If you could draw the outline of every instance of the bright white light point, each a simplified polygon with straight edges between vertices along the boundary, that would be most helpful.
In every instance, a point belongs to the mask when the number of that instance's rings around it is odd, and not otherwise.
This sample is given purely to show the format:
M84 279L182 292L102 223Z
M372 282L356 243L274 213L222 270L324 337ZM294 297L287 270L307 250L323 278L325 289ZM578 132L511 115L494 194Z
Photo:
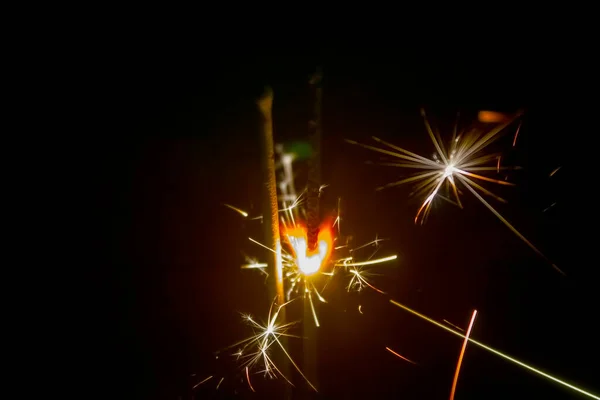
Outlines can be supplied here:
M318 246L318 253L313 255L308 256L306 255L307 245L305 238L291 238L292 245L296 251L297 255L296 261L300 270L301 270L304 275L310 275L318 272L327 253L327 242L323 240L319 241Z
M454 166L453 165L449 165L445 168L444 177L448 177L448 176L452 175L452 174L455 170Z
M266 331L267 334L272 334L273 332L273 327L269 326Z

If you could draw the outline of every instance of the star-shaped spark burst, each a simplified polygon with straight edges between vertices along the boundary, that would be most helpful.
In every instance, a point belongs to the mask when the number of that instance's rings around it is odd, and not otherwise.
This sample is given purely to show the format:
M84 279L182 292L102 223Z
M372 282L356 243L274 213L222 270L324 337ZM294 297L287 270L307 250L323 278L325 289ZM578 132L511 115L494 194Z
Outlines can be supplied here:
M518 169L518 167L500 167L498 154L488 154L482 153L505 129L521 116L523 112L518 112L512 117L487 132L474 129L463 134L459 134L455 125L448 149L444 146L439 134L434 133L428 121L424 110L421 110L427 132L433 143L436 151L432 159L427 158L374 137L373 139L388 148L381 148L356 142L352 140L345 141L374 151L401 159L401 162L387 162L380 165L423 170L411 176L378 188L379 190L407 183L415 183L414 194L418 196L423 196L424 200L417 212L414 223L424 223L429 214L433 201L437 196L462 208L460 197L459 182L468 190L515 234L535 252L550 263L557 271L564 275L562 271L554 264L483 198L482 194L492 197L501 202L506 203L506 201L482 186L478 181L490 182L501 185L514 186L513 183L484 176L480 172L513 169ZM494 166L488 165L492 160L498 160L498 164ZM445 196L440 193L444 188L450 196ZM449 198L454 196L455 202Z
M230 348L238 348L233 355L243 362L241 367L245 369L249 387L254 391L250 379L250 375L249 371L256 368L262 368L257 372L262 374L271 378L276 378L278 375L284 378L287 382L293 386L289 378L285 376L277 366L273 360L272 353L273 349L279 349L288 359L298 372L316 392L316 387L308 380L294 361L280 340L281 337L288 337L301 338L298 336L287 333L298 322L283 323L279 322L278 318L282 309L292 301L289 301L281 305L277 305L273 302L269 310L267 322L263 324L255 320L251 315L247 314L242 315L244 321L251 326L254 332L253 335L237 343L233 344Z

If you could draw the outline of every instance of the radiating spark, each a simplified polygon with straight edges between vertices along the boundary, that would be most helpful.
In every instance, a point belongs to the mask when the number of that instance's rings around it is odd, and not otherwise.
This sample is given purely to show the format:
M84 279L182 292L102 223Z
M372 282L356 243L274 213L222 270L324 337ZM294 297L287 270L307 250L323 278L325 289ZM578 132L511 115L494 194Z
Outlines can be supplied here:
M362 306L360 305L359 304L358 309L359 313L362 314L363 314L362 310L361 309Z
M561 168L563 166L559 166L550 173L549 176L550 177L554 176Z
M459 330L464 332L464 329L461 328L445 319L443 319L443 323L444 322Z
M600 397L559 379L509 356L484 344L468 337L468 341L490 352L537 374L575 391L597 400L600 400ZM466 336L422 314L417 312L402 304L394 300L390 300L391 303L418 317L443 329L453 334L462 338L466 338Z
M209 380L213 378L213 376L208 376L208 377L198 383L192 387L192 389L196 389L196 388Z
M339 266L342 265L347 267L352 266L363 266L382 263L388 261L394 260L397 259L397 255L391 255L393 256L389 256L373 260L358 262L353 262L351 257L345 259L339 264L335 264Z
M243 346L233 353L238 359L245 361L243 365L245 367L249 385L251 386L248 370L255 366L260 365L265 376L274 377L278 375L284 378L287 382L293 386L289 378L282 373L274 362L271 356L272 347L281 350L290 362L311 387L316 391L315 387L305 376L289 354L279 339L281 337L290 337L299 338L299 336L286 333L298 322L284 323L279 323L278 318L283 307L287 306L291 301L278 306L274 311L275 302L272 303L270 308L266 325L258 322L250 315L243 315L243 319L255 330L255 334L229 347L234 347Z
M386 347L386 351L387 350L394 355L406 361L415 365L417 365L416 363L401 355L395 351L391 349L388 347Z
M553 203L549 206L542 211L545 212L547 211L556 205L556 202Z
M470 321L461 350L458 360L456 368L450 395L450 400L454 399L458 378L460 369L466 348L477 313L477 310L474 310Z
M251 383L249 374L249 370L247 366L245 367L245 371L247 382L250 388L253 392L256 392Z
M216 390L218 390L220 386L224 379L224 377L222 377L216 387Z
M244 217L248 217L248 213L234 206L224 203L222 204L226 207L227 207L243 216Z
M454 197L456 206L462 207L457 180L465 187L506 226L537 254L551 264L554 269L564 275L562 271L491 206L479 193L492 197L501 202L506 203L504 199L494 194L472 179L513 187L513 183L487 177L478 173L485 171L497 171L509 169L509 167L491 166L485 165L499 156L495 154L481 154L481 152L495 140L503 130L521 116L521 111L486 133L476 130L471 130L468 134L456 136L456 126L448 150L446 150L442 142L434 133L428 121L424 110L421 110L427 132L436 150L433 159L429 159L374 137L372 139L392 150L363 144L350 140L348 142L371 150L398 158L403 161L380 163L384 165L423 170L410 177L382 186L378 190L408 183L416 184L414 194L422 195L425 199L418 210L414 222L424 224L428 216L434 199L442 196L440 191L445 190L449 194L445 197Z

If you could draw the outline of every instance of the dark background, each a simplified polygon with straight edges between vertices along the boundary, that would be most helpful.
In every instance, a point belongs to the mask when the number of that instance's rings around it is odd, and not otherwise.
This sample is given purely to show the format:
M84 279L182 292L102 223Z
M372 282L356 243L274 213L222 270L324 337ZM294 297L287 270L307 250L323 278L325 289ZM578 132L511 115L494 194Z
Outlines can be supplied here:
M80 300L90 307L78 319L79 340L87 344L78 373L95 383L91 394L128 399L190 399L192 385L209 375L216 377L196 390L197 399L212 396L266 398L270 382L254 376L255 395L236 374L233 360L215 359L214 352L250 334L237 312L263 316L267 300L262 275L239 269L244 255L265 256L246 237L260 235L260 224L245 221L221 204L226 202L256 213L260 199L259 141L254 100L268 83L275 91L274 124L276 142L306 139L308 112L312 104L306 79L318 64L324 68L323 181L328 184L321 208L333 211L338 197L342 197L343 229L361 243L378 236L388 238L383 251L400 255L375 282L389 297L368 290L358 295L332 290L329 304L320 307L322 326L319 331L319 378L322 398L379 398L436 399L448 397L461 340L387 303L390 297L433 318L465 326L473 309L480 311L472 337L530 364L597 394L597 335L592 287L594 262L585 258L577 219L582 215L567 204L577 172L565 154L570 116L563 116L566 76L555 70L551 86L531 64L493 55L455 55L442 65L436 57L414 61L372 53L256 57L199 51L193 56L180 52L146 52L124 49L96 61L99 73L87 77L89 91L98 94L87 104L95 134L82 140L81 164L85 169L87 225L93 227L89 240L94 256L80 269L87 282L80 287ZM516 148L511 147L514 125L493 148L504 151L507 160L526 168L509 176L515 188L490 187L509 201L508 206L489 201L568 275L564 278L525 245L467 191L463 210L439 201L423 227L412 222L419 205L406 186L375 193L375 187L399 178L405 170L364 164L379 158L377 154L342 142L346 137L369 143L372 134L428 157L433 151L418 111L422 106L447 135L458 110L466 122L482 109L512 112L519 108L527 109ZM573 392L474 346L469 346L461 372L456 398L573 398ZM385 351L386 345L418 363L415 367ZM214 389L221 376L226 377L218 393ZM561 169L550 179L549 173L561 165Z

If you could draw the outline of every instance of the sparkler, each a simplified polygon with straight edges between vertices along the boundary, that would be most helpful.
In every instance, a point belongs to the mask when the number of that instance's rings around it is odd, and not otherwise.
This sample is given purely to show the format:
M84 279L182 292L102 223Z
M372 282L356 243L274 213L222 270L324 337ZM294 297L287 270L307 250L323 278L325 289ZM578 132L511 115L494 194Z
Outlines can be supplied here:
M457 132L458 124L454 126L452 137L448 151L444 146L439 134L434 132L423 109L421 111L427 132L433 143L436 150L432 160L374 137L373 139L388 149L359 143L348 139L346 141L364 148L401 159L401 162L391 162L379 163L383 165L412 169L425 170L411 176L378 188L379 190L413 182L416 186L413 193L417 195L423 195L425 199L418 210L414 222L424 224L428 216L434 199L438 197L463 208L459 194L462 194L457 184L459 182L469 191L506 226L538 255L551 264L553 268L563 275L566 275L493 207L484 199L480 193L494 198L503 203L507 202L479 184L475 180L493 183L505 186L514 186L513 183L487 177L479 173L487 171L497 171L511 169L518 169L518 167L504 167L499 164L492 166L487 164L498 158L498 154L481 154L509 125L521 116L521 112L516 113L512 118L508 118L491 130L485 133L478 130L471 130L463 134ZM444 188L447 192L446 197L440 193Z
M279 202L282 207L278 210L282 239L281 255L286 301L301 295L309 305L315 325L320 326L315 304L316 301L327 303L322 293L328 282L338 271L344 271L349 279L347 291L360 291L367 287L384 294L382 290L375 287L368 279L375 275L370 271L374 265L394 260L396 255L379 258L373 258L381 247L380 243L385 240L377 237L372 241L356 248L350 247L348 243L336 246L341 237L341 198L337 204L337 214L333 222L326 220L319 226L316 249L309 250L307 223L308 213L306 207L307 189L296 196L293 177L293 155L284 152L280 146L279 151L282 174L280 188ZM242 265L242 269L256 269L267 275L267 264L246 256L246 264ZM269 247L253 238L248 238L251 242L277 255L276 249ZM245 217L249 213L228 204L223 205ZM365 250L375 247L374 251L366 258L360 256ZM321 185L319 193L327 186ZM339 252L344 255L335 254Z
M570 389L597 400L600 400L600 397L575 386L520 361L501 352L471 338L456 331L418 312L413 310L406 306L394 300L390 300L390 303L434 325L468 341L473 344L507 360L517 365Z
M340 217L338 207L338 215L332 224L327 221L321 225L319 231L317 248L312 252L308 250L307 239L307 232L300 216L303 212L302 205L304 191L291 206L280 209L283 240L282 252L283 274L286 287L286 299L290 300L295 295L303 294L304 299L309 303L316 327L320 326L314 303L317 300L324 303L328 302L322 294L327 282L321 286L322 282L320 277L325 276L330 279L340 271L344 271L349 278L347 292L354 291L359 292L368 287L382 294L386 294L370 282L369 278L374 275L369 269L376 265L394 260L398 257L394 255L378 258L373 258L381 247L380 243L385 239L378 238L359 247L352 248L347 244L334 247L335 242L339 239L339 235L334 237L334 226L339 226ZM265 264L254 261L241 267L245 269L258 269L264 272ZM361 250L365 250L375 248L367 258L358 257ZM250 241L272 252L276 251L250 237ZM344 251L345 256L334 255L334 252Z

